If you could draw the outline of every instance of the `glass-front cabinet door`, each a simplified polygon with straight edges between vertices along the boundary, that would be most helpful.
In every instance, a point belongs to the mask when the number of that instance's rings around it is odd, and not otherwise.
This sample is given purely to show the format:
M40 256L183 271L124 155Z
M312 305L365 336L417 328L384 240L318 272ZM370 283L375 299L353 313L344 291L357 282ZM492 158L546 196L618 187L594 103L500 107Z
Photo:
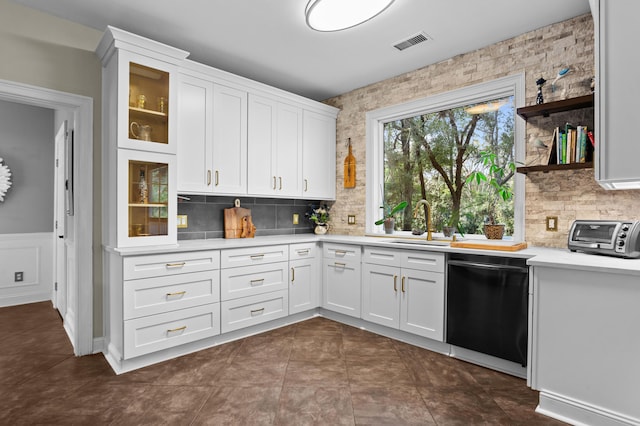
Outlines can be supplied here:
M172 244L177 242L176 224L177 204L177 196L175 188L175 175L176 165L175 156L171 155L147 153L124 150L118 152L120 165L118 200L121 205L118 211L120 225L118 227L118 247L160 244Z
M175 97L176 90L174 66L164 62L127 52L121 52L120 63L120 94L121 102L119 110L120 132L119 147L157 152L176 153Z

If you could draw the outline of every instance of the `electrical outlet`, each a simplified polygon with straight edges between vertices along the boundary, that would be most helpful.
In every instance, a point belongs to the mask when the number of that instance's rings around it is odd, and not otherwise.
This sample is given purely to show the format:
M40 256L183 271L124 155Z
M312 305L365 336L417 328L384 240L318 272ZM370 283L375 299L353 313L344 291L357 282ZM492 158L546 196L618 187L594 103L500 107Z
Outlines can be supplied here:
M294 213L293 215L292 222L293 220L293 225L298 225L299 223L299 215L298 213Z
M177 215L177 228L187 228L188 226L188 216L186 215Z
M558 217L556 216L547 216L546 219L546 230L549 231L556 232L558 229Z
M24 272L15 272L14 275L14 281L17 282L22 282L24 279Z
M356 223L356 216L354 215L348 215L348 222L346 222L350 225L355 225Z

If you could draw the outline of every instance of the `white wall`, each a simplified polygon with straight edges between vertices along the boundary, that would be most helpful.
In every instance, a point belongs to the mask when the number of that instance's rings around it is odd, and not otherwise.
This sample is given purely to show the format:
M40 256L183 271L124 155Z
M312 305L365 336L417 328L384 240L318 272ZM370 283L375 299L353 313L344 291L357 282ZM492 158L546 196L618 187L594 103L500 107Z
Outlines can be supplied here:
M53 286L53 258L52 247L53 233L28 233L26 234L10 234L0 235L0 307L50 300ZM23 272L23 282L14 282L15 272Z

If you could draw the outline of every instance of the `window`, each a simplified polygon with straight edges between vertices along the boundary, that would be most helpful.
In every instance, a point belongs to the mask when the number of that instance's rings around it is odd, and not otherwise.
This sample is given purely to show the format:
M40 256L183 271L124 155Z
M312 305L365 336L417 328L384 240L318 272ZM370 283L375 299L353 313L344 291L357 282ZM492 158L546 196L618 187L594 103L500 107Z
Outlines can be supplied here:
M523 205L523 178L507 167L521 161L524 156L523 122L515 115L515 108L524 102L523 75L518 75L367 113L367 166L369 171L367 186L367 233L382 233L382 226L375 226L374 222L383 216L382 206L392 207L402 201L408 201L408 208L396 217L396 230L408 233L413 229L426 230L425 216L421 207L414 218L414 208L420 199L426 199L431 208L432 228L440 232L444 226L455 224L468 237L482 233L482 226L489 213L488 208L492 204L497 206L494 219L507 225L505 234L521 240L524 236ZM498 165L505 166L507 171L500 181L513 190L514 196L509 202L491 203L494 192L485 184L467 183L466 178L473 170L490 171L481 162L481 152L493 152Z

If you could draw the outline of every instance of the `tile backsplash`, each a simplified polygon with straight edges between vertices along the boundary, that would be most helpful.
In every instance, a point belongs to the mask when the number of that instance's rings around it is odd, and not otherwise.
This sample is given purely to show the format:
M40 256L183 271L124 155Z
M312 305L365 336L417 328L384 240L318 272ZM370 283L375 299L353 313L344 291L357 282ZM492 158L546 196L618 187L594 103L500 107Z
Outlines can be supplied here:
M224 238L224 208L233 208L235 199L240 199L240 206L251 210L252 221L256 228L256 236L300 234L313 232L313 226L305 216L311 205L317 206L321 202L316 200L301 200L247 197L234 197L191 195L183 195L190 200L178 199L178 215L188 215L188 228L178 228L178 240ZM293 214L299 214L299 224L293 225Z

